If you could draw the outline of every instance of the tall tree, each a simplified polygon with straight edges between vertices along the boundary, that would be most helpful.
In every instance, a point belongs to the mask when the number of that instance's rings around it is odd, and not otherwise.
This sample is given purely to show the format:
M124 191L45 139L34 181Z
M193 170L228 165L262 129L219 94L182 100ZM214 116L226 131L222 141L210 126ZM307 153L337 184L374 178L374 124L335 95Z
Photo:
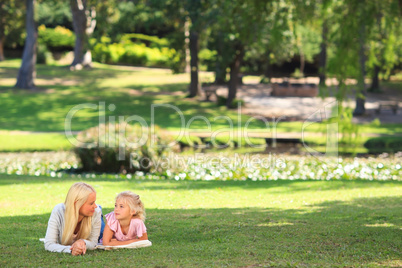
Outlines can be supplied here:
M365 1L362 1L359 7L360 7L358 36L359 44L359 49L358 54L360 71L359 71L357 88L356 93L356 103L354 113L354 115L363 115L365 112L365 108L366 88L365 84L366 70L366 25L364 20L366 13L363 6Z
M325 87L326 83L326 75L327 57L327 53L328 33L328 21L324 19L322 26L322 39L320 47L319 62L319 85Z
M200 48L200 36L205 29L210 24L214 21L214 16L211 15L215 13L214 12L210 5L212 1L192 0L184 1L184 8L191 23L189 31L189 39L190 61L190 78L191 78L188 97L193 97L201 95L201 88L199 78L199 58L198 56Z
M201 20L200 22L201 17L202 7L201 0L195 0L191 1L187 1L185 6L192 25L191 25L189 33L189 39L190 61L190 77L191 77L188 97L193 97L201 95L201 88L199 80L199 61L198 57L199 49L199 37L201 29Z
M392 70L401 60L399 53L402 43L402 31L401 19L398 0L393 0L385 1L375 0L376 4L376 8L374 12L374 18L375 23L373 23L370 37L368 42L369 50L367 62L368 72L372 78L372 83L368 90L371 92L380 92L380 74L384 79L388 78Z
M318 2L318 6L316 9L318 13L311 17L313 20L317 18L320 23L321 33L321 40L319 58L319 85L324 88L326 85L327 60L328 56L328 48L330 32L330 25L332 17L333 0L322 0Z
M35 24L34 17L34 8L35 0L26 0L26 27L27 35L24 48L21 67L20 67L15 87L25 89L35 89L34 79L36 75L35 69L36 59L37 35L37 28Z
M175 20L176 30L181 32L182 40L180 49L184 52L184 59L187 59L187 46L189 50L190 62L190 84L188 88L188 97L192 98L201 94L201 87L199 79L199 58L198 56L200 48L200 39L205 29L215 21L215 15L211 0L185 0L181 1L173 0L162 1L163 7L167 18L174 22Z
M245 52L250 45L260 39L263 27L264 27L264 19L270 11L269 6L271 2L261 1L252 1L240 0L236 1L224 0L216 0L217 4L220 8L221 14L218 23L222 33L224 32L228 35L230 42L226 42L227 47L225 49L232 52L229 62L230 74L230 78L228 86L228 96L226 105L228 108L232 108L232 104L237 94L237 90L240 70Z
M74 50L74 59L71 65L71 69L78 70L83 68L81 67L90 67L92 63L92 58L91 53L89 47L89 37L93 32L95 28L96 24L96 12L95 7L91 5L88 8L87 4L88 0L70 0L72 14L73 20L73 28L76 35L76 38Z

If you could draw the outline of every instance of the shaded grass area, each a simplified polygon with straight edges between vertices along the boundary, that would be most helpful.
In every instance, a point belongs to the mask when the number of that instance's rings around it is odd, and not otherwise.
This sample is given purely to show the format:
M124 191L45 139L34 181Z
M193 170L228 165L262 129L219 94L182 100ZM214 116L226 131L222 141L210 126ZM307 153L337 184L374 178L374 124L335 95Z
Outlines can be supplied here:
M0 181L1 220L0 229L1 250L0 264L8 266L95 266L136 265L148 267L166 267L265 266L299 266L303 267L344 266L350 267L373 266L402 266L401 252L402 244L400 239L402 220L400 213L402 201L402 184L397 182L338 181L320 182L307 181L235 182L153 181L90 179L86 181L95 187L98 193L97 203L102 204L105 213L112 211L115 193L128 189L139 193L146 206L149 238L153 243L153 247L134 250L92 251L81 257L46 252L38 238L44 236L50 211L55 204L62 202L73 179L49 179L45 177L13 176L1 176Z

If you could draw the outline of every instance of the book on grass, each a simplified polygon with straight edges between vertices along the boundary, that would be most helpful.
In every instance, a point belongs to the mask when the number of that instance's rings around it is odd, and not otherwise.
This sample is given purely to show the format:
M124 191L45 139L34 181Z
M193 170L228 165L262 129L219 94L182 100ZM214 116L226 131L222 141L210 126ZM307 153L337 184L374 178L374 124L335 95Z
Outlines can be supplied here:
M143 240L135 242L125 245L111 246L107 246L100 244L99 244L94 248L97 249L105 249L103 250L109 249L128 248L136 248L147 247L152 246L152 242L148 240ZM41 242L45 242L45 238L41 238L39 239Z
M142 240L140 241L135 242L125 245L111 246L107 246L99 244L96 247L96 249L111 249L128 248L136 248L147 247L152 246L152 242L148 240Z

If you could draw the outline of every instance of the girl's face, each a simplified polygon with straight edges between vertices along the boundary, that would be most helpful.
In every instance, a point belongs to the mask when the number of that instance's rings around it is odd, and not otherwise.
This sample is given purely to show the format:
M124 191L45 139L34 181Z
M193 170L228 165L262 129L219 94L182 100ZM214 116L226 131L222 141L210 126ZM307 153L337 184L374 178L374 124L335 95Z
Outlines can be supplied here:
M85 217L89 217L93 215L97 206L95 203L96 199L96 193L94 192L92 192L88 197L86 201L81 207L79 210L79 215Z
M114 212L117 220L129 219L131 218L133 214L128 205L127 203L122 200L117 200L115 204Z

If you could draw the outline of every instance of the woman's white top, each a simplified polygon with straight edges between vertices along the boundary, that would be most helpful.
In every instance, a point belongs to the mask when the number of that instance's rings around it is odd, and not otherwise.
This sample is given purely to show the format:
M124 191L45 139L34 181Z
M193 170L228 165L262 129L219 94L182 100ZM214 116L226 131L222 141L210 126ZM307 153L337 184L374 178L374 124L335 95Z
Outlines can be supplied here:
M71 245L67 246L61 244L62 235L63 235L64 226L65 218L64 220L65 208L65 203L61 203L56 205L52 211L50 218L49 218L47 230L45 238L45 249L52 252L56 252L71 253L70 249ZM95 249L97 244L100 233L101 227L101 208L97 207L92 217L92 226L89 238L86 240L84 240L86 244L86 248L90 250Z

